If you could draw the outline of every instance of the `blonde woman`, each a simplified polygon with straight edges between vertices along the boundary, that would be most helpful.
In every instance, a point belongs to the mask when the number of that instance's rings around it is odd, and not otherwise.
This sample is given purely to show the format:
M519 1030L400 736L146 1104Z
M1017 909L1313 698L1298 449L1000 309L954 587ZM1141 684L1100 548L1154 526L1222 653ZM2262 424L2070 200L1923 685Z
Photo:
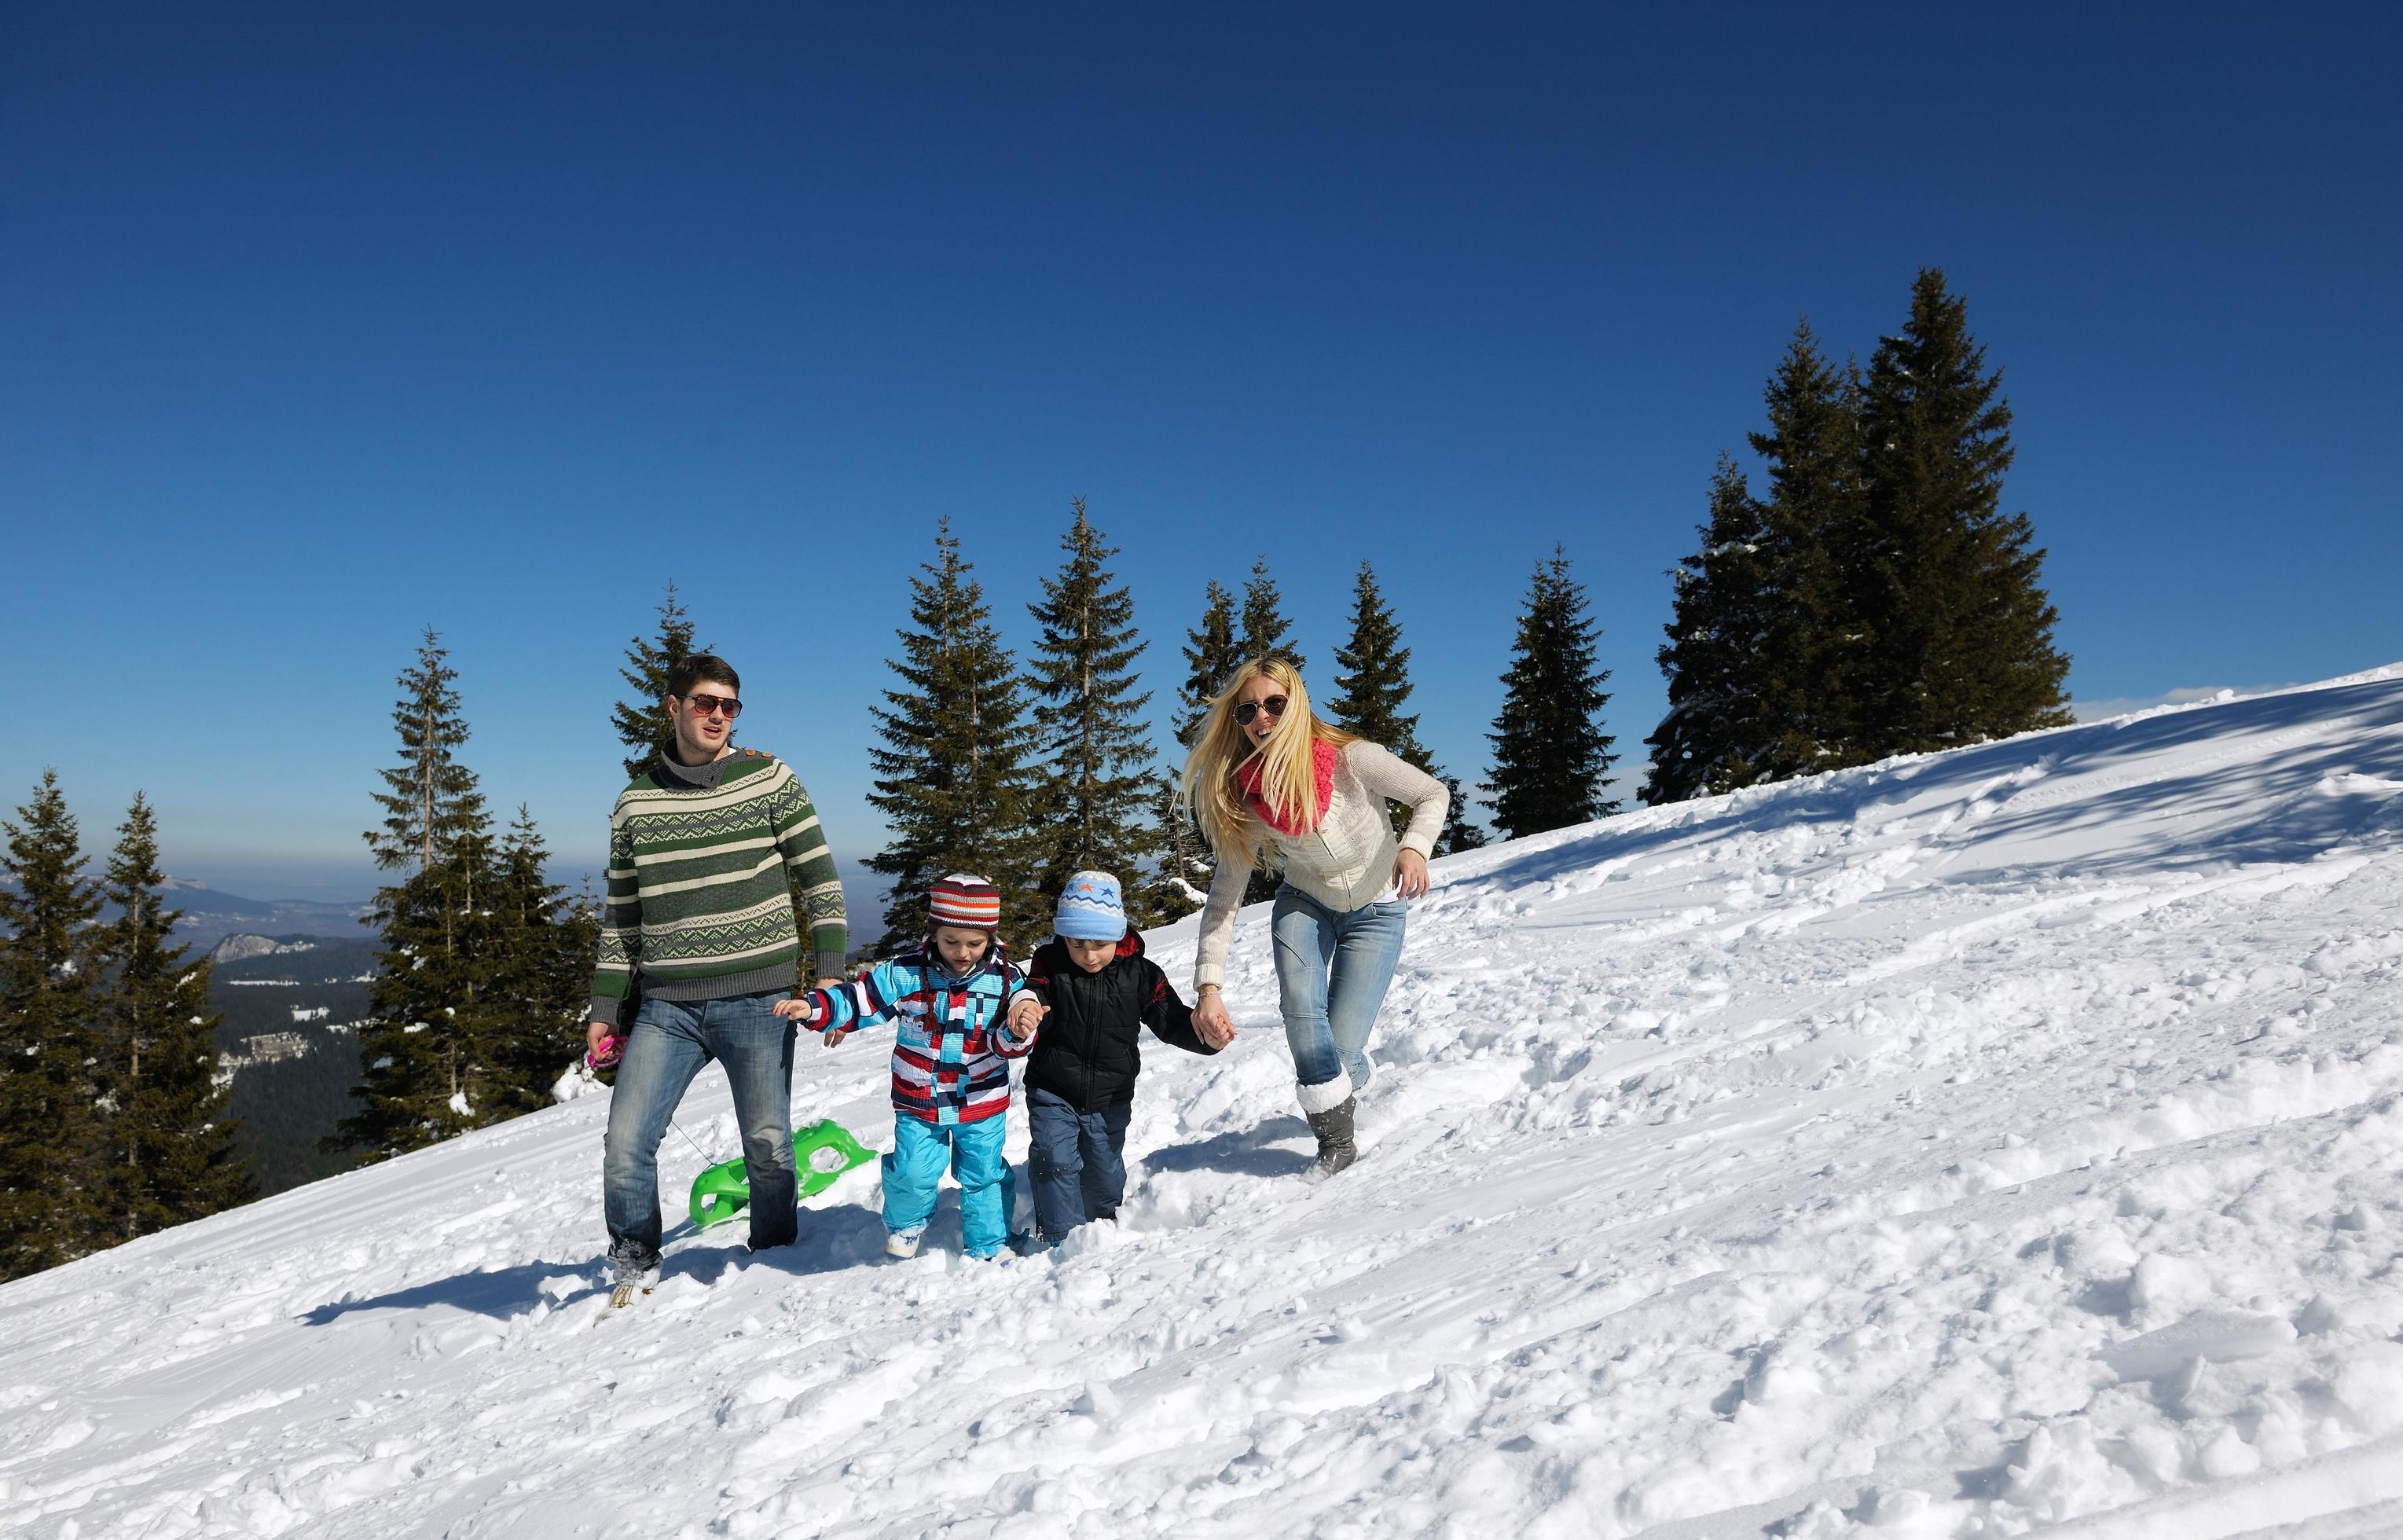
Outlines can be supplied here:
M1369 1081L1367 1042L1402 948L1407 902L1427 891L1427 856L1448 813L1449 794L1441 783L1386 750L1315 718L1298 671L1279 659L1246 662L1214 701L1183 772L1182 792L1215 853L1216 870L1201 922L1194 1026L1214 1047L1231 1040L1234 1029L1220 995L1234 922L1251 871L1281 860L1285 874L1273 906L1272 931L1284 1020L1297 1075L1299 1099L1318 1143L1317 1173L1331 1176L1354 1161L1354 1093ZM1387 802L1411 808L1408 828L1396 839Z

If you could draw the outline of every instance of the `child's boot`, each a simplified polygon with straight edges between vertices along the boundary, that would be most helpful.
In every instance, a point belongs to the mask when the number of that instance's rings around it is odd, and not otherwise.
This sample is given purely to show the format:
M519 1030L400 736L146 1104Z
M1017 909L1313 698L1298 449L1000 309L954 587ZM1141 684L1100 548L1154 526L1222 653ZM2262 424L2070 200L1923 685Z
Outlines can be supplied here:
M1320 1178L1332 1177L1355 1161L1354 1125L1355 1098L1348 1097L1335 1107L1308 1115L1308 1123L1318 1143L1318 1153L1313 1173Z
M907 1259L914 1257L919 1251L923 1231L918 1229L890 1232L885 1246L886 1256L897 1259Z

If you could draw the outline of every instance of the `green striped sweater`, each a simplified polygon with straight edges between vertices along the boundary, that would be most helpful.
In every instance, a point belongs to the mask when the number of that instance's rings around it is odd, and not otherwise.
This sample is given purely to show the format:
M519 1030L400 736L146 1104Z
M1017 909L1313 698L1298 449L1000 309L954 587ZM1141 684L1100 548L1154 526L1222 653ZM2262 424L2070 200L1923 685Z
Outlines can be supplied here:
M740 750L713 767L715 784L693 784L656 762L621 792L613 810L604 921L591 993L591 1020L614 1021L638 971L646 995L675 1000L711 999L795 987L802 952L785 873L798 879L819 976L840 975L848 937L842 891L817 814L804 788L783 761L757 750Z

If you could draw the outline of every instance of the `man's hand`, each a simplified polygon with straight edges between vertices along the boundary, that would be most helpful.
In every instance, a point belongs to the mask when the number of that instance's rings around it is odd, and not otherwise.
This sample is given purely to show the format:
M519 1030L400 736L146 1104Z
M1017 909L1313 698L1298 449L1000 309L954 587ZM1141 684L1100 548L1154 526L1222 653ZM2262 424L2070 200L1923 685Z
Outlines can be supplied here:
M1049 1008L1033 994L1021 994L1011 1005L1007 1020L1007 1030L1012 1037L1022 1042L1033 1038L1040 1021L1049 1014Z
M1393 872L1394 882L1399 897L1406 900L1419 898L1428 891L1430 881L1425 858L1415 851L1405 849L1398 853Z
M588 1022L588 1061L600 1059L603 1044L618 1034L614 1023L595 1020Z
M1192 1014L1197 1034L1214 1050L1225 1047L1235 1037L1235 1029L1216 986L1204 986Z

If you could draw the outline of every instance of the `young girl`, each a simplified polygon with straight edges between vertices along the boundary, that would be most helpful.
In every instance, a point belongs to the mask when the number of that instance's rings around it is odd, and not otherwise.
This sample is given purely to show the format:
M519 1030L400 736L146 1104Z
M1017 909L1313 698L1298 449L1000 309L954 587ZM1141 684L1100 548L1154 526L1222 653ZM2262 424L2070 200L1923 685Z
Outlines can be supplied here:
M892 1068L896 1147L883 1158L883 1211L888 1256L903 1259L916 1255L947 1162L961 1189L964 1250L972 1257L993 1257L1006 1246L1014 1195L1003 1146L1011 1089L1007 1060L1024 1055L1034 1047L1035 1028L1012 1034L1005 1017L1023 980L998 943L999 896L993 885L980 878L958 873L936 883L930 894L930 935L922 948L880 964L854 981L781 1003L775 1010L823 1034L828 1047L861 1027L898 1021Z

